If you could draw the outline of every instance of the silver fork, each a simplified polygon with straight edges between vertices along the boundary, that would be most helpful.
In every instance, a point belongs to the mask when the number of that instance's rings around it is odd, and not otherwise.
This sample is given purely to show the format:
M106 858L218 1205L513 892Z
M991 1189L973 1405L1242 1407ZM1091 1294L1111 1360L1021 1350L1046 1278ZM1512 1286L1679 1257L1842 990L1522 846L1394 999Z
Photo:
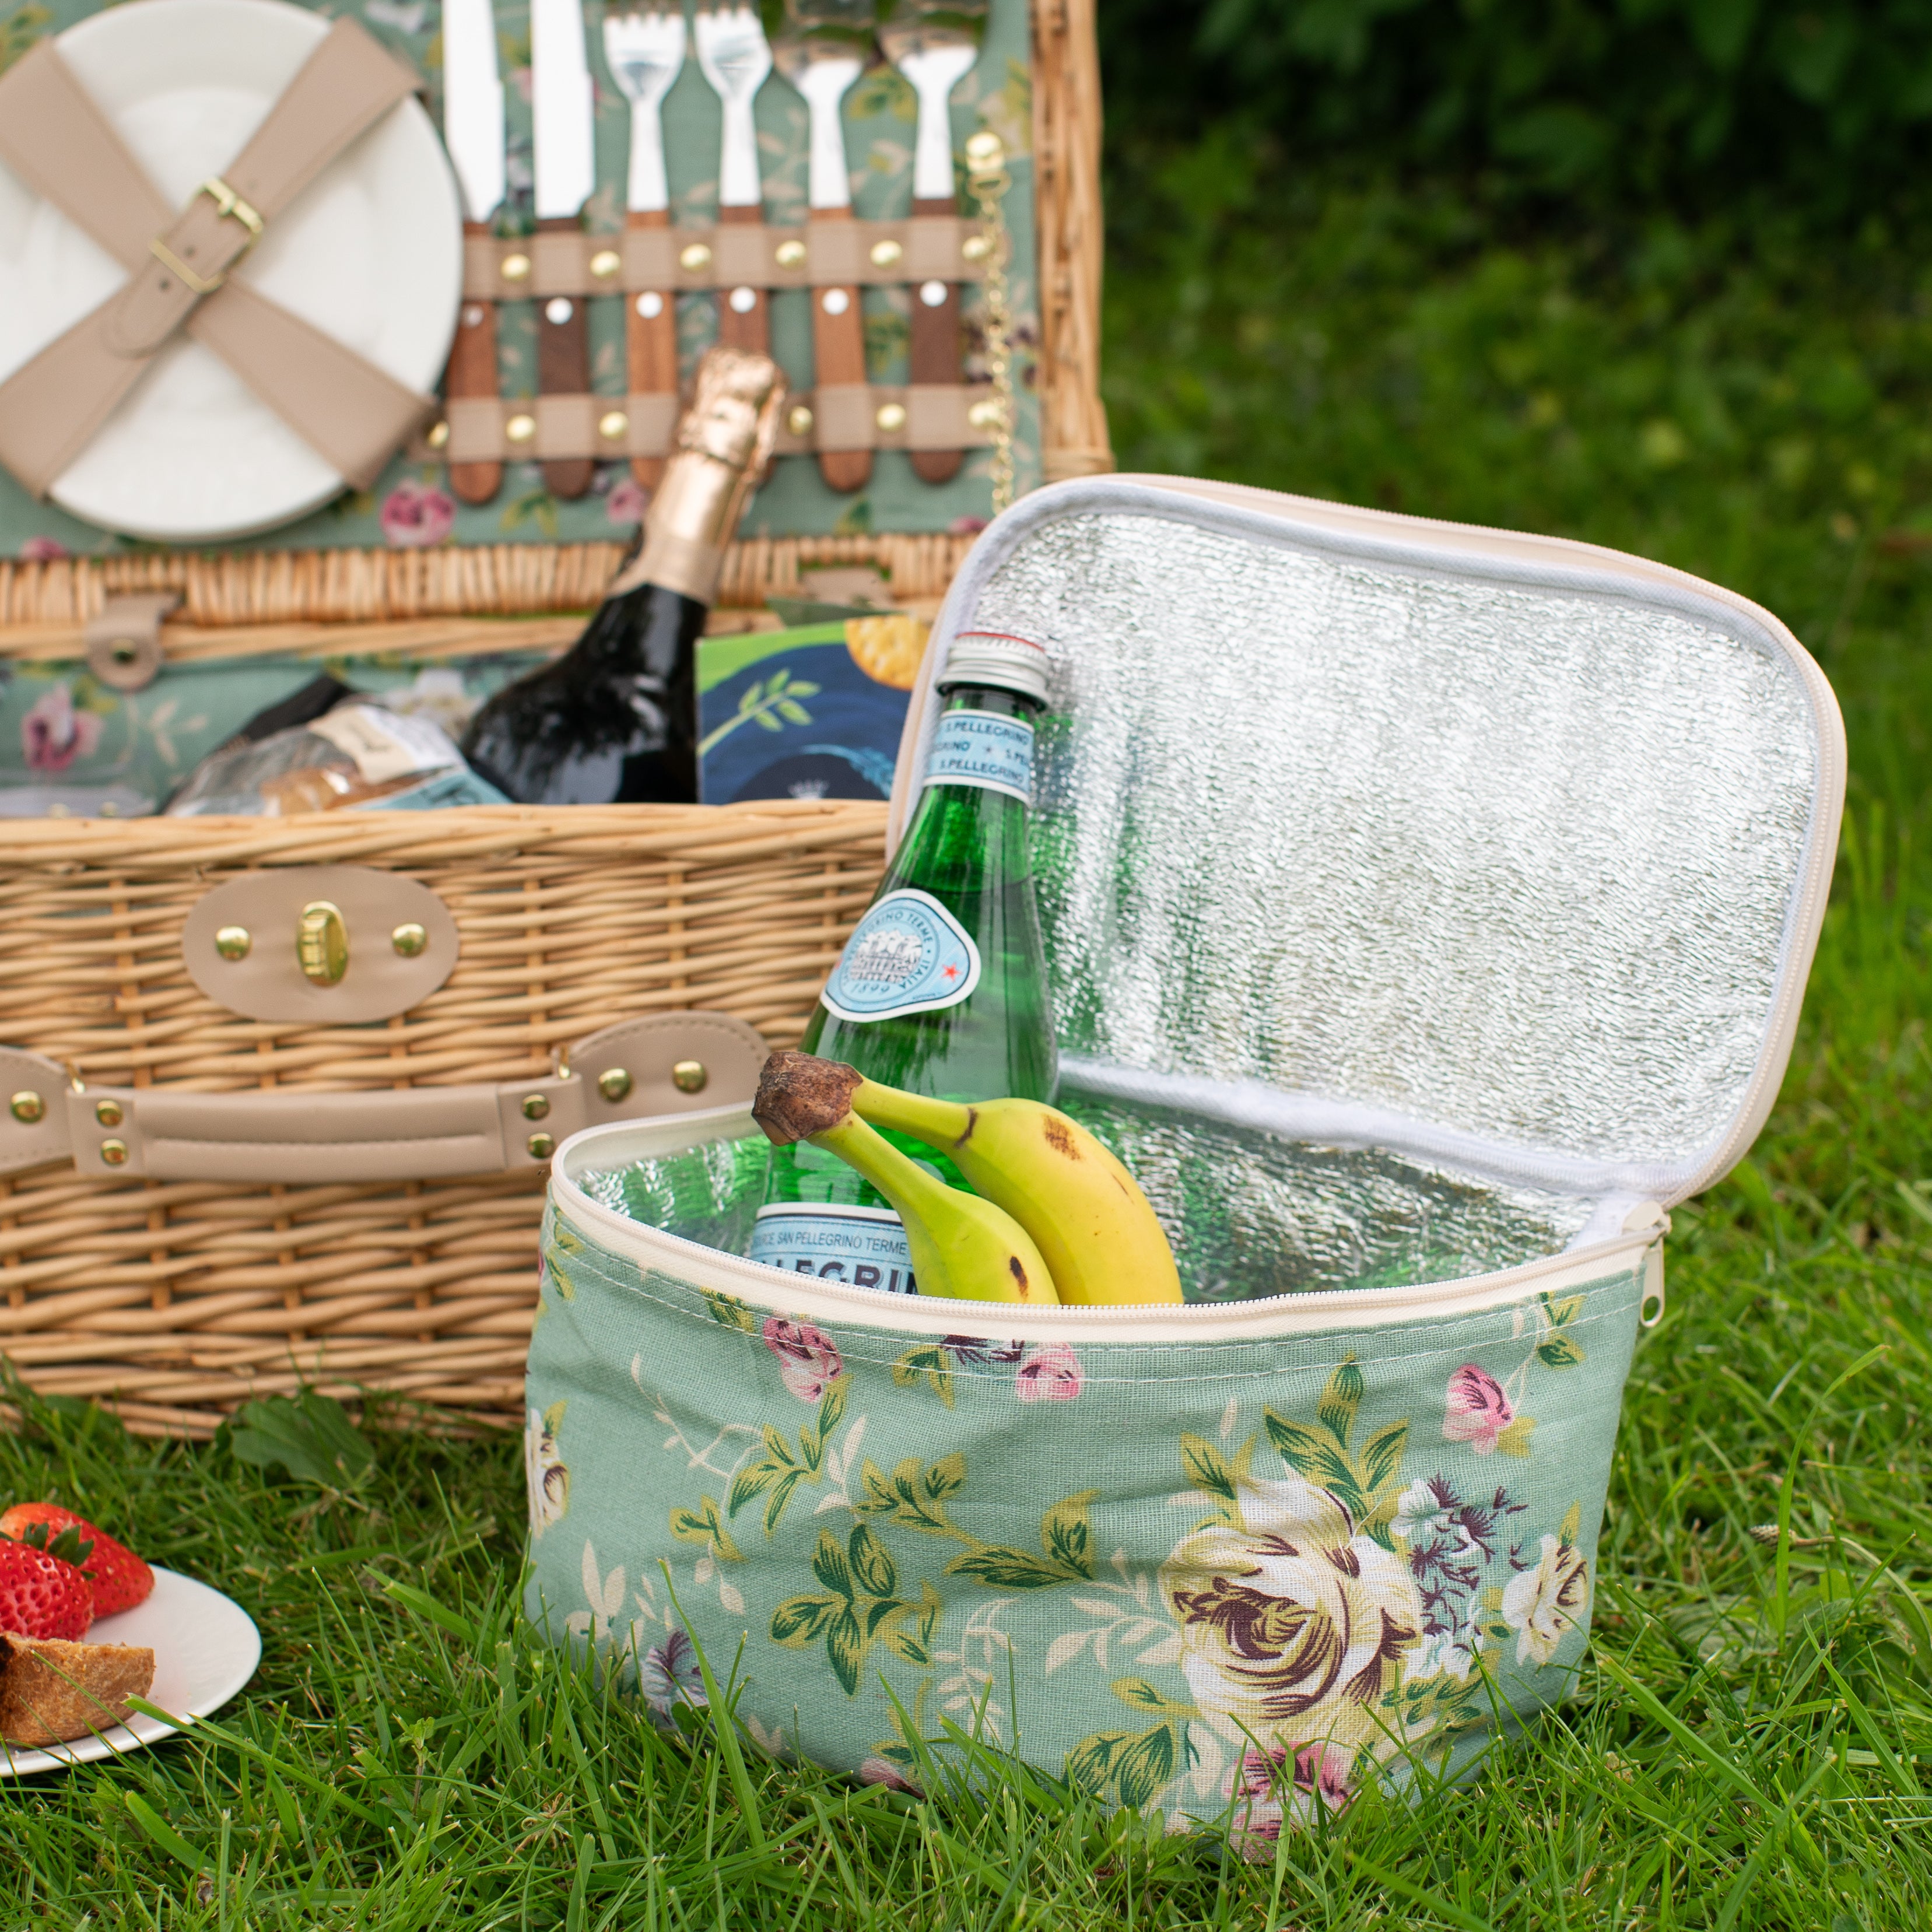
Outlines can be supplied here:
M631 141L626 206L633 212L663 211L669 206L660 107L683 64L686 46L686 22L677 0L608 0L602 26L605 58L619 88L631 104Z
M723 120L719 174L719 219L722 224L757 224L762 218L762 194L752 101L772 68L772 55L758 14L750 5L724 0L699 0L692 25L700 70L723 104ZM729 346L756 353L769 352L769 325L766 296L759 286L746 285L726 290L718 307L719 340Z
M696 50L701 70L722 102L724 114L719 182L720 208L760 208L762 197L752 108L753 98L772 68L772 51L757 12L748 4L700 0L692 22Z

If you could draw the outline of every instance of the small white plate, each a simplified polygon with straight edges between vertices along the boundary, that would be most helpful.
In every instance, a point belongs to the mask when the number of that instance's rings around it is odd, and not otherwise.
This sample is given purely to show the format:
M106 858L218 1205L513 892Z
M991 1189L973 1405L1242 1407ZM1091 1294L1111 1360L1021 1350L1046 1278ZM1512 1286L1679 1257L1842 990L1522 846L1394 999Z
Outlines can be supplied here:
M155 1676L145 1700L184 1719L210 1714L236 1694L251 1678L260 1662L262 1644L256 1624L240 1606L224 1594L192 1578L157 1566L154 1589L146 1601L130 1610L96 1622L85 1641L143 1646L155 1652ZM46 1748L28 1749L0 1744L0 1777L23 1776L121 1754L172 1734L176 1727L137 1713L128 1725Z
M461 280L461 221L454 181L428 115L413 98L401 103L330 165L277 220L235 272L238 277L420 392L435 384L453 334ZM72 514L104 528L161 541L200 542L266 530L309 512L340 493L344 481L211 351L178 334L49 494ZM171 206L178 207L232 161L330 25L321 15L275 0L138 0L94 14L58 36L60 52ZM9 374L124 284L128 272L76 226L0 166L0 378Z

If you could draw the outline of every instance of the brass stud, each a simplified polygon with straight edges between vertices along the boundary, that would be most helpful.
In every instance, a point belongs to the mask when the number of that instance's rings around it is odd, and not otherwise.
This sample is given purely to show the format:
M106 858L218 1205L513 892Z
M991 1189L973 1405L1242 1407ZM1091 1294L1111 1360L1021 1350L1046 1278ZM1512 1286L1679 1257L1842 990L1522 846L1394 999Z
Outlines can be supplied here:
M122 1125L124 1118L124 1111L119 1102L111 1099L104 1099L97 1102L94 1107L94 1114L98 1124L104 1127L113 1128Z
M875 422L879 430L887 434L896 433L904 427L907 419L907 411L902 404L890 402L879 406L875 414Z
M46 1102L42 1095L33 1090L21 1090L11 1095L9 1108L14 1118L20 1123L31 1124L42 1120L46 1112ZM626 1078L626 1091L628 1084L628 1075Z
M672 1070L673 1084L680 1091L687 1094L695 1094L703 1090L708 1082L708 1070L702 1062L694 1060L684 1060L675 1064Z
M600 437L614 442L621 441L627 436L629 428L628 417L623 411L614 410L602 415L598 420L598 430Z
M520 445L530 442L535 437L536 426L534 417L524 412L512 416L504 427L506 438L512 443Z
M704 243L692 243L680 251L679 260L681 267L688 272L696 274L710 266L712 257L711 248Z
M450 437L450 427L446 421L439 421L430 427L425 435L424 440L427 446L434 450L441 450L448 446Z
M969 262L979 262L988 259L992 253L993 244L990 238L983 233L976 233L968 236L962 244L962 256Z
M116 1166L125 1163L128 1157L128 1149L125 1142L119 1138L109 1138L100 1143L99 1150L101 1159L107 1165Z
M532 272L532 263L529 255L521 253L514 253L504 257L500 264L500 272L503 280L512 283L520 283L527 279Z
M593 278L601 280L608 280L617 274L622 267L622 256L615 250L603 249L591 256L589 264L590 271Z
M410 922L400 925L393 929L391 937L392 948L398 955L406 958L414 958L422 954L429 944L427 929L420 923Z
M787 417L787 424L791 435L802 438L810 434L815 420L812 410L806 404L799 404L790 407Z
M540 1131L530 1135L526 1142L526 1150L532 1158L540 1160L547 1159L554 1152L556 1144L554 1137L548 1132Z
M872 262L879 268L890 268L900 261L904 253L903 245L896 239L887 238L874 244L869 252Z
M545 1119L550 1111L550 1101L542 1094L532 1094L525 1096L521 1103L520 1111L526 1119L534 1121Z
M972 428L984 430L995 429L1004 422L1006 413L1004 404L997 399L989 398L975 402L968 410L968 422Z
M226 926L218 929L213 942L220 956L232 962L247 957L252 946L252 936L246 928L238 926Z
M775 261L782 268L793 268L802 266L806 260L808 251L805 242L794 238L780 242L775 251Z
M614 1103L620 1102L630 1094L633 1084L632 1076L626 1069L618 1067L607 1070L598 1076L597 1084L604 1100Z
M1006 159L1003 141L998 135L988 130L980 131L969 137L965 145L965 156L969 166L976 171L988 172L1000 168Z

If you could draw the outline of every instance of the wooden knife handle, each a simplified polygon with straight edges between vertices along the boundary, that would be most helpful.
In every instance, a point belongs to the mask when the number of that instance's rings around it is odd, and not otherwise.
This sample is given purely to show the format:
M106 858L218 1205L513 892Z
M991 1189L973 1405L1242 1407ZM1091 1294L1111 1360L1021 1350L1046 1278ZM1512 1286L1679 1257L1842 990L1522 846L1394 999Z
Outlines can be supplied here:
M677 394L679 383L675 293L669 290L634 293L626 297L626 333L628 391L633 394ZM662 478L665 465L664 458L640 457L632 459L631 469L635 480L646 489L654 489ZM664 228L670 224L666 210L629 212L626 223L631 228ZM645 312L655 303L656 314Z
M768 300L762 287L742 287L733 290L720 289L718 295L718 340L724 346L754 353L770 354ZM718 218L721 224L756 224L764 220L761 207L722 207ZM742 308L734 305L748 296L751 300Z
M584 394L590 389L587 312L583 296L537 297L537 388L539 394ZM594 473L594 459L584 458L546 460L541 466L546 485L554 496L566 500L582 497L590 490ZM575 218L553 218L538 223L539 231L579 232L581 224Z
M814 286L810 291L812 307L814 382L818 386L862 385L866 380L863 315L859 288L853 285ZM820 451L818 460L826 485L839 492L850 492L866 485L872 472L872 457L870 450ZM850 215L842 210L812 216L813 221L850 221Z
M912 286L908 359L910 382L914 385L954 385L962 381L964 356L958 284L932 281ZM958 472L964 453L959 450L915 450L909 452L914 472L930 484L946 482ZM914 215L952 215L957 212L953 198L915 200ZM925 295L943 289L942 300L928 305Z
M466 298L461 304L445 375L444 394L448 399L494 399L499 394L496 305L492 301ZM501 487L503 466L497 461L452 464L448 470L450 490L461 501L474 505L492 501ZM465 222L466 233L485 236L490 232L488 224Z

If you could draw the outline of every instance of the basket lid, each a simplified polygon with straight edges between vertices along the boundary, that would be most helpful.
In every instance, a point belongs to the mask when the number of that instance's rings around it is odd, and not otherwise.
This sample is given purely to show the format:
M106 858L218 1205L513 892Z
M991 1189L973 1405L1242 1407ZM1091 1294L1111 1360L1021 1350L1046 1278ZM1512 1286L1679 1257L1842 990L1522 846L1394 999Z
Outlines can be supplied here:
M1786 626L1749 601L1668 568L1582 543L1443 524L1221 484L1124 476L1066 482L1030 495L988 527L952 585L909 716L892 809L895 839L916 795L938 704L934 672L957 631L996 629L1037 640L1049 652L1052 713L1042 724L1035 848L1065 1082L1319 1141L1395 1144L1485 1170L1589 1192L1682 1199L1727 1172L1762 1126L1787 1061L1835 854L1846 770L1843 727L1829 684Z

